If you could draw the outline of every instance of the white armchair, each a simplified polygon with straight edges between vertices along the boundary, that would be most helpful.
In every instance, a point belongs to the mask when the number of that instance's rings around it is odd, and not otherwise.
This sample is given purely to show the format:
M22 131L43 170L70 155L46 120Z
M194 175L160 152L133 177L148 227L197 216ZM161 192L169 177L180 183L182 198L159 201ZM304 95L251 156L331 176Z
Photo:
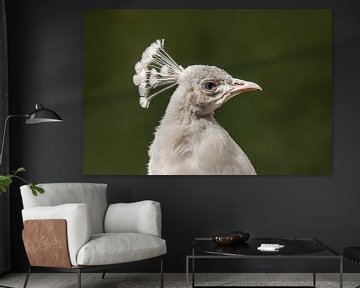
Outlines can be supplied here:
M134 203L107 204L106 184L82 183L55 183L38 185L45 189L45 194L33 196L28 185L20 187L24 207L22 214L24 223L23 238L25 248L30 264L29 270L24 284L26 288L31 271L35 268L43 267L78 273L78 287L81 288L81 271L106 270L122 263L144 260L152 258L159 257L161 264L160 283L163 288L163 280L162 257L167 252L166 241L161 238L161 210L158 202L148 200Z

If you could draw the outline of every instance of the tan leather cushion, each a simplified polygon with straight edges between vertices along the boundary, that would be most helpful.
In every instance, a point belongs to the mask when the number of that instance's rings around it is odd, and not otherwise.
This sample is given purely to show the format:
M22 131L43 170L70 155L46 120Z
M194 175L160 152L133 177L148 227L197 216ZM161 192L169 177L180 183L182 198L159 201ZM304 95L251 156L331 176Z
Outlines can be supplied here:
M89 208L87 204L79 203L72 203L55 206L43 207L36 207L24 209L22 211L23 220L33 220L56 219L62 219L66 220L67 226L67 238L70 257L72 265L77 265L76 260L77 253L82 246L90 239L91 231L91 226ZM37 240L40 244L42 237L40 234Z

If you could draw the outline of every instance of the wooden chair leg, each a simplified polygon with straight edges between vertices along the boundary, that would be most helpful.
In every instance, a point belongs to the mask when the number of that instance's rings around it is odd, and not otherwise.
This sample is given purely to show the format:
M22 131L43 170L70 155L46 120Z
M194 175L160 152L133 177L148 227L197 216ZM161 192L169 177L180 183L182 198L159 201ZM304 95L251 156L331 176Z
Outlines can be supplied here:
M28 287L27 286L28 281L31 273L31 266L30 264L26 277L23 287L24 288Z

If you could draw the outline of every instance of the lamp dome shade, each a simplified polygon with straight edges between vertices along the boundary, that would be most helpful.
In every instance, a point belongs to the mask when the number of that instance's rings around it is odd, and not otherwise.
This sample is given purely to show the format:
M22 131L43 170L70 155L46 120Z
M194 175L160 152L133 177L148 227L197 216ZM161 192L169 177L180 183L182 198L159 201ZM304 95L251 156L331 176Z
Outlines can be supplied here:
M35 110L29 114L26 121L24 122L27 124L34 124L50 122L61 122L63 121L61 117L56 113L50 109L44 108L44 106L40 104L36 104L35 106Z

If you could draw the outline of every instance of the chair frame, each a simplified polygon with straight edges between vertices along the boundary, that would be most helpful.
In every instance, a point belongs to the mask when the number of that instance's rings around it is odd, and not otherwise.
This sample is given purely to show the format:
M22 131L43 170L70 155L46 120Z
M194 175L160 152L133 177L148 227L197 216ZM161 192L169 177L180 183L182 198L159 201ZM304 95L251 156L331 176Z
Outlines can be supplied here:
M64 272L77 273L77 280L78 288L81 288L81 273L88 272L92 272L101 270L104 271L101 278L104 279L106 274L108 270L118 268L124 264L129 264L127 263L121 263L119 264L102 265L86 266L82 266L67 268L48 267L34 266L29 265L29 268L24 283L23 288L26 288L30 277L31 273L37 270L41 271L58 272ZM158 259L160 260L160 288L164 287L163 283L164 281L163 265L164 259L163 261L164 256L161 256L142 260L135 262L140 262ZM134 263L133 261L129 263Z

